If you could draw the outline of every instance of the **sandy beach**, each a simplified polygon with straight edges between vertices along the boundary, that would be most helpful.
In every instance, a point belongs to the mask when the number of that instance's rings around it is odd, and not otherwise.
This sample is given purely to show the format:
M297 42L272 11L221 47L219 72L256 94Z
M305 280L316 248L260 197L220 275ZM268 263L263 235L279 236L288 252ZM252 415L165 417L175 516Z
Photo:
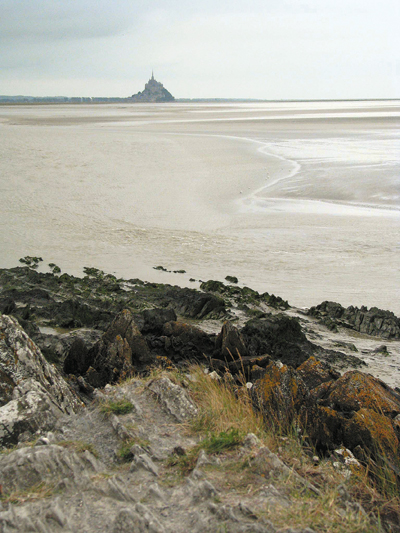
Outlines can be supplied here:
M9 106L0 108L0 138L2 169L0 205L0 222L2 230L1 263L3 267L14 266L23 255L38 255L72 273L81 274L83 266L93 266L122 276L192 286L190 279L223 279L228 274L237 276L242 284L282 296L295 306L307 307L328 299L347 305L374 305L400 313L398 241L400 223L399 101L385 102L348 102L134 105ZM170 274L152 269L161 264L170 270L185 269L187 274Z

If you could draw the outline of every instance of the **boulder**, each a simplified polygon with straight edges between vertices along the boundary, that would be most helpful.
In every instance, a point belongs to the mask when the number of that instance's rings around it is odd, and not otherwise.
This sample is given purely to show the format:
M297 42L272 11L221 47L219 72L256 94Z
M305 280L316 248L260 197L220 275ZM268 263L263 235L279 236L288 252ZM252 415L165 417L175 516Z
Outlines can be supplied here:
M146 333L150 332L156 334L161 334L163 327L166 322L176 321L177 317L175 311L170 308L156 308L143 311L144 326L141 329L142 333Z
M343 443L353 450L358 446L366 448L375 455L379 455L393 459L398 455L399 447L399 442L390 420L382 414L372 409L360 408L349 421L345 419L343 431Z
M295 319L282 314L278 314L258 319L253 319L247 322L241 332L242 337L250 355L255 356L268 354L274 359L296 368L305 361L313 354L314 346L307 339L301 329L299 322Z

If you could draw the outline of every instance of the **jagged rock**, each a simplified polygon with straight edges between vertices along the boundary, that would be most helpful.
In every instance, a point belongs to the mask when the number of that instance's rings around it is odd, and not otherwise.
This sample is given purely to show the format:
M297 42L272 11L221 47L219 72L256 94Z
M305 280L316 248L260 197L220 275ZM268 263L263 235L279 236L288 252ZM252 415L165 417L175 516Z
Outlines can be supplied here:
M68 354L75 353L74 358L75 361L84 360L85 356L91 347L101 338L102 332L98 330L82 328L68 333L60 334L42 334L40 331L34 334L33 339L40 349L48 361L53 361L57 363L63 363ZM73 373L71 369L65 373Z
M225 321L223 325L222 329L216 340L216 353L214 354L214 358L230 361L233 359L237 359L245 357L248 355L244 341L239 330L228 321Z
M336 302L325 301L317 306L310 308L309 314L320 319L324 322L330 320L332 324L351 328L359 332L388 339L400 339L400 319L391 312L382 310L375 307L368 309L364 307L359 308L352 306L345 308Z
M88 352L79 340L71 348L64 362L64 369L66 373L83 374L86 381L94 387L101 387L108 383L112 383L123 377L131 375L135 368L142 368L154 361L146 341L135 323L132 313L128 310L123 310L115 319L99 341Z
M290 365L296 368L312 355L314 348L311 342L308 341L301 329L299 322L295 319L282 314L279 314L260 319L253 319L247 322L241 333L250 355L257 356L266 354L270 355L273 359L279 359L285 364Z
M131 464L130 471L134 472L142 469L148 472L157 477L158 475L158 468L152 460L145 452L141 454L134 454L133 460Z
M197 408L189 396L183 388L175 384L168 378L153 379L148 385L148 388L153 392L164 409L179 422L184 422L197 415Z
M164 348L168 356L177 361L182 360L205 361L205 356L213 354L214 349L214 342L211 336L195 326L180 322L167 322L163 328L164 344Z
M264 376L255 383L251 391L253 402L256 408L260 409L263 415L266 420L271 420L283 427L291 422L302 405L308 401L309 395L308 389L299 375L294 369L280 363L271 362L266 368Z
M64 328L100 327L98 325L108 324L112 318L112 313L98 309L90 305L75 298L70 298L60 303L56 302L41 308L36 308L34 313L40 316L49 319L51 324Z
M90 482L89 475L103 471L105 466L86 450L81 456L63 447L55 445L48 446L26 447L15 450L7 454L0 455L0 484L2 485L4 494L17 490L26 490L41 483L51 482L54 486L62 478L68 478L81 487Z
M341 375L333 369L326 363L319 361L312 356L299 367L298 366L297 371L309 389L313 389L323 383L328 381L337 380Z
M78 410L81 404L76 396L70 389L55 367L47 362L36 345L22 329L15 318L3 315L0 318L0 381L1 385L0 390L0 406L8 402L17 383L23 385L24 380L32 379L38 382L46 392L53 403L62 411L66 413L71 413Z

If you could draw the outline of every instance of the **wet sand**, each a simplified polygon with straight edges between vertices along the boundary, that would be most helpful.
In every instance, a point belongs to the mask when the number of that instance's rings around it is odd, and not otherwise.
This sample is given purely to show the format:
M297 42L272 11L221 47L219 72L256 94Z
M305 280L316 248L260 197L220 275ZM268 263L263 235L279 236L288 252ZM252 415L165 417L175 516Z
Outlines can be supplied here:
M0 266L13 267L22 255L42 255L46 262L54 262L71 273L80 274L83 266L94 266L123 276L194 286L188 279L223 279L228 274L238 276L241 283L282 296L295 306L310 306L329 298L345 305L374 305L400 313L399 225L400 219L399 102L318 103L210 105L206 104L71 106L9 106L0 109L0 149L2 168L0 204L1 244ZM157 272L152 267L161 264L171 270L186 269L186 275Z

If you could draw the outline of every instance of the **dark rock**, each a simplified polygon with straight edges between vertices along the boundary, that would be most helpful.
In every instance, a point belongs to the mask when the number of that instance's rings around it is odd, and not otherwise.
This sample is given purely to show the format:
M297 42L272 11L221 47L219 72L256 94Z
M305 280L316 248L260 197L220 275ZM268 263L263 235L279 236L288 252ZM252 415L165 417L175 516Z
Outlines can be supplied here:
M99 340L102 334L101 331L87 328L81 328L68 333L56 334L44 334L39 332L32 337L48 361L58 364L63 365L68 356L75 358L75 360L82 357L83 350L87 353L90 348ZM74 351L78 351L76 356L71 355ZM66 373L73 373L71 369Z
M76 338L73 342L69 349L68 355L65 359L64 364L64 372L67 374L71 374L80 375L86 371L90 365L90 362L88 356L89 351L84 341L80 338Z
M351 328L359 332L388 339L400 339L400 319L391 312L379 309L375 307L368 309L364 307L359 308L352 306L344 308L339 304L334 302L324 301L320 305L310 308L309 314L324 321L329 320L336 326L342 326Z
M166 293L165 297L169 305L170 305L180 314L187 317L199 319L203 319L207 317L220 318L226 314L225 302L220 298L212 294L202 293L193 289L181 289L177 287L171 287Z
M141 329L142 333L146 333L151 332L157 334L161 334L163 327L166 322L176 321L177 317L175 311L172 309L158 308L143 311L144 324Z
M219 359L210 359L210 366L214 369L221 372L228 372L234 375L243 375L246 379L250 379L251 382L261 378L265 373L265 369L271 361L270 356L258 356L256 357L245 357L232 361L223 361ZM260 373L255 377L257 369Z
M10 297L0 298L0 313L8 315L13 314L13 313L16 309L16 305L14 299Z
M227 320L223 325L221 331L216 340L216 353L214 354L214 358L230 361L234 359L242 358L248 355L246 347L240 331Z
M60 305L56 304L52 310L52 305L47 309L50 314L51 322L61 327L68 328L93 327L102 322L109 323L112 317L111 313L106 312L102 310L96 309L88 305L77 300L71 299L72 300L67 300ZM55 313L51 316L52 311Z
M163 328L164 346L166 353L174 362L178 362L184 360L204 362L206 358L211 356L215 348L215 343L214 338L195 326L180 322L173 321L165 324Z
M285 364L291 365L295 368L304 362L313 354L314 346L307 339L301 329L299 322L295 319L282 314L279 314L260 319L254 319L247 322L241 333L250 356L255 356L267 354L274 359L279 359Z
M87 382L94 387L101 387L108 383L113 383L118 380L130 376L134 370L141 369L154 362L155 358L151 354L146 341L137 327L132 314L129 310L125 310L118 314L99 342L92 347L87 354L83 353L84 361L78 363L80 371L73 373L78 374L85 372L84 377ZM74 367L75 362L72 355L67 357L65 364Z

